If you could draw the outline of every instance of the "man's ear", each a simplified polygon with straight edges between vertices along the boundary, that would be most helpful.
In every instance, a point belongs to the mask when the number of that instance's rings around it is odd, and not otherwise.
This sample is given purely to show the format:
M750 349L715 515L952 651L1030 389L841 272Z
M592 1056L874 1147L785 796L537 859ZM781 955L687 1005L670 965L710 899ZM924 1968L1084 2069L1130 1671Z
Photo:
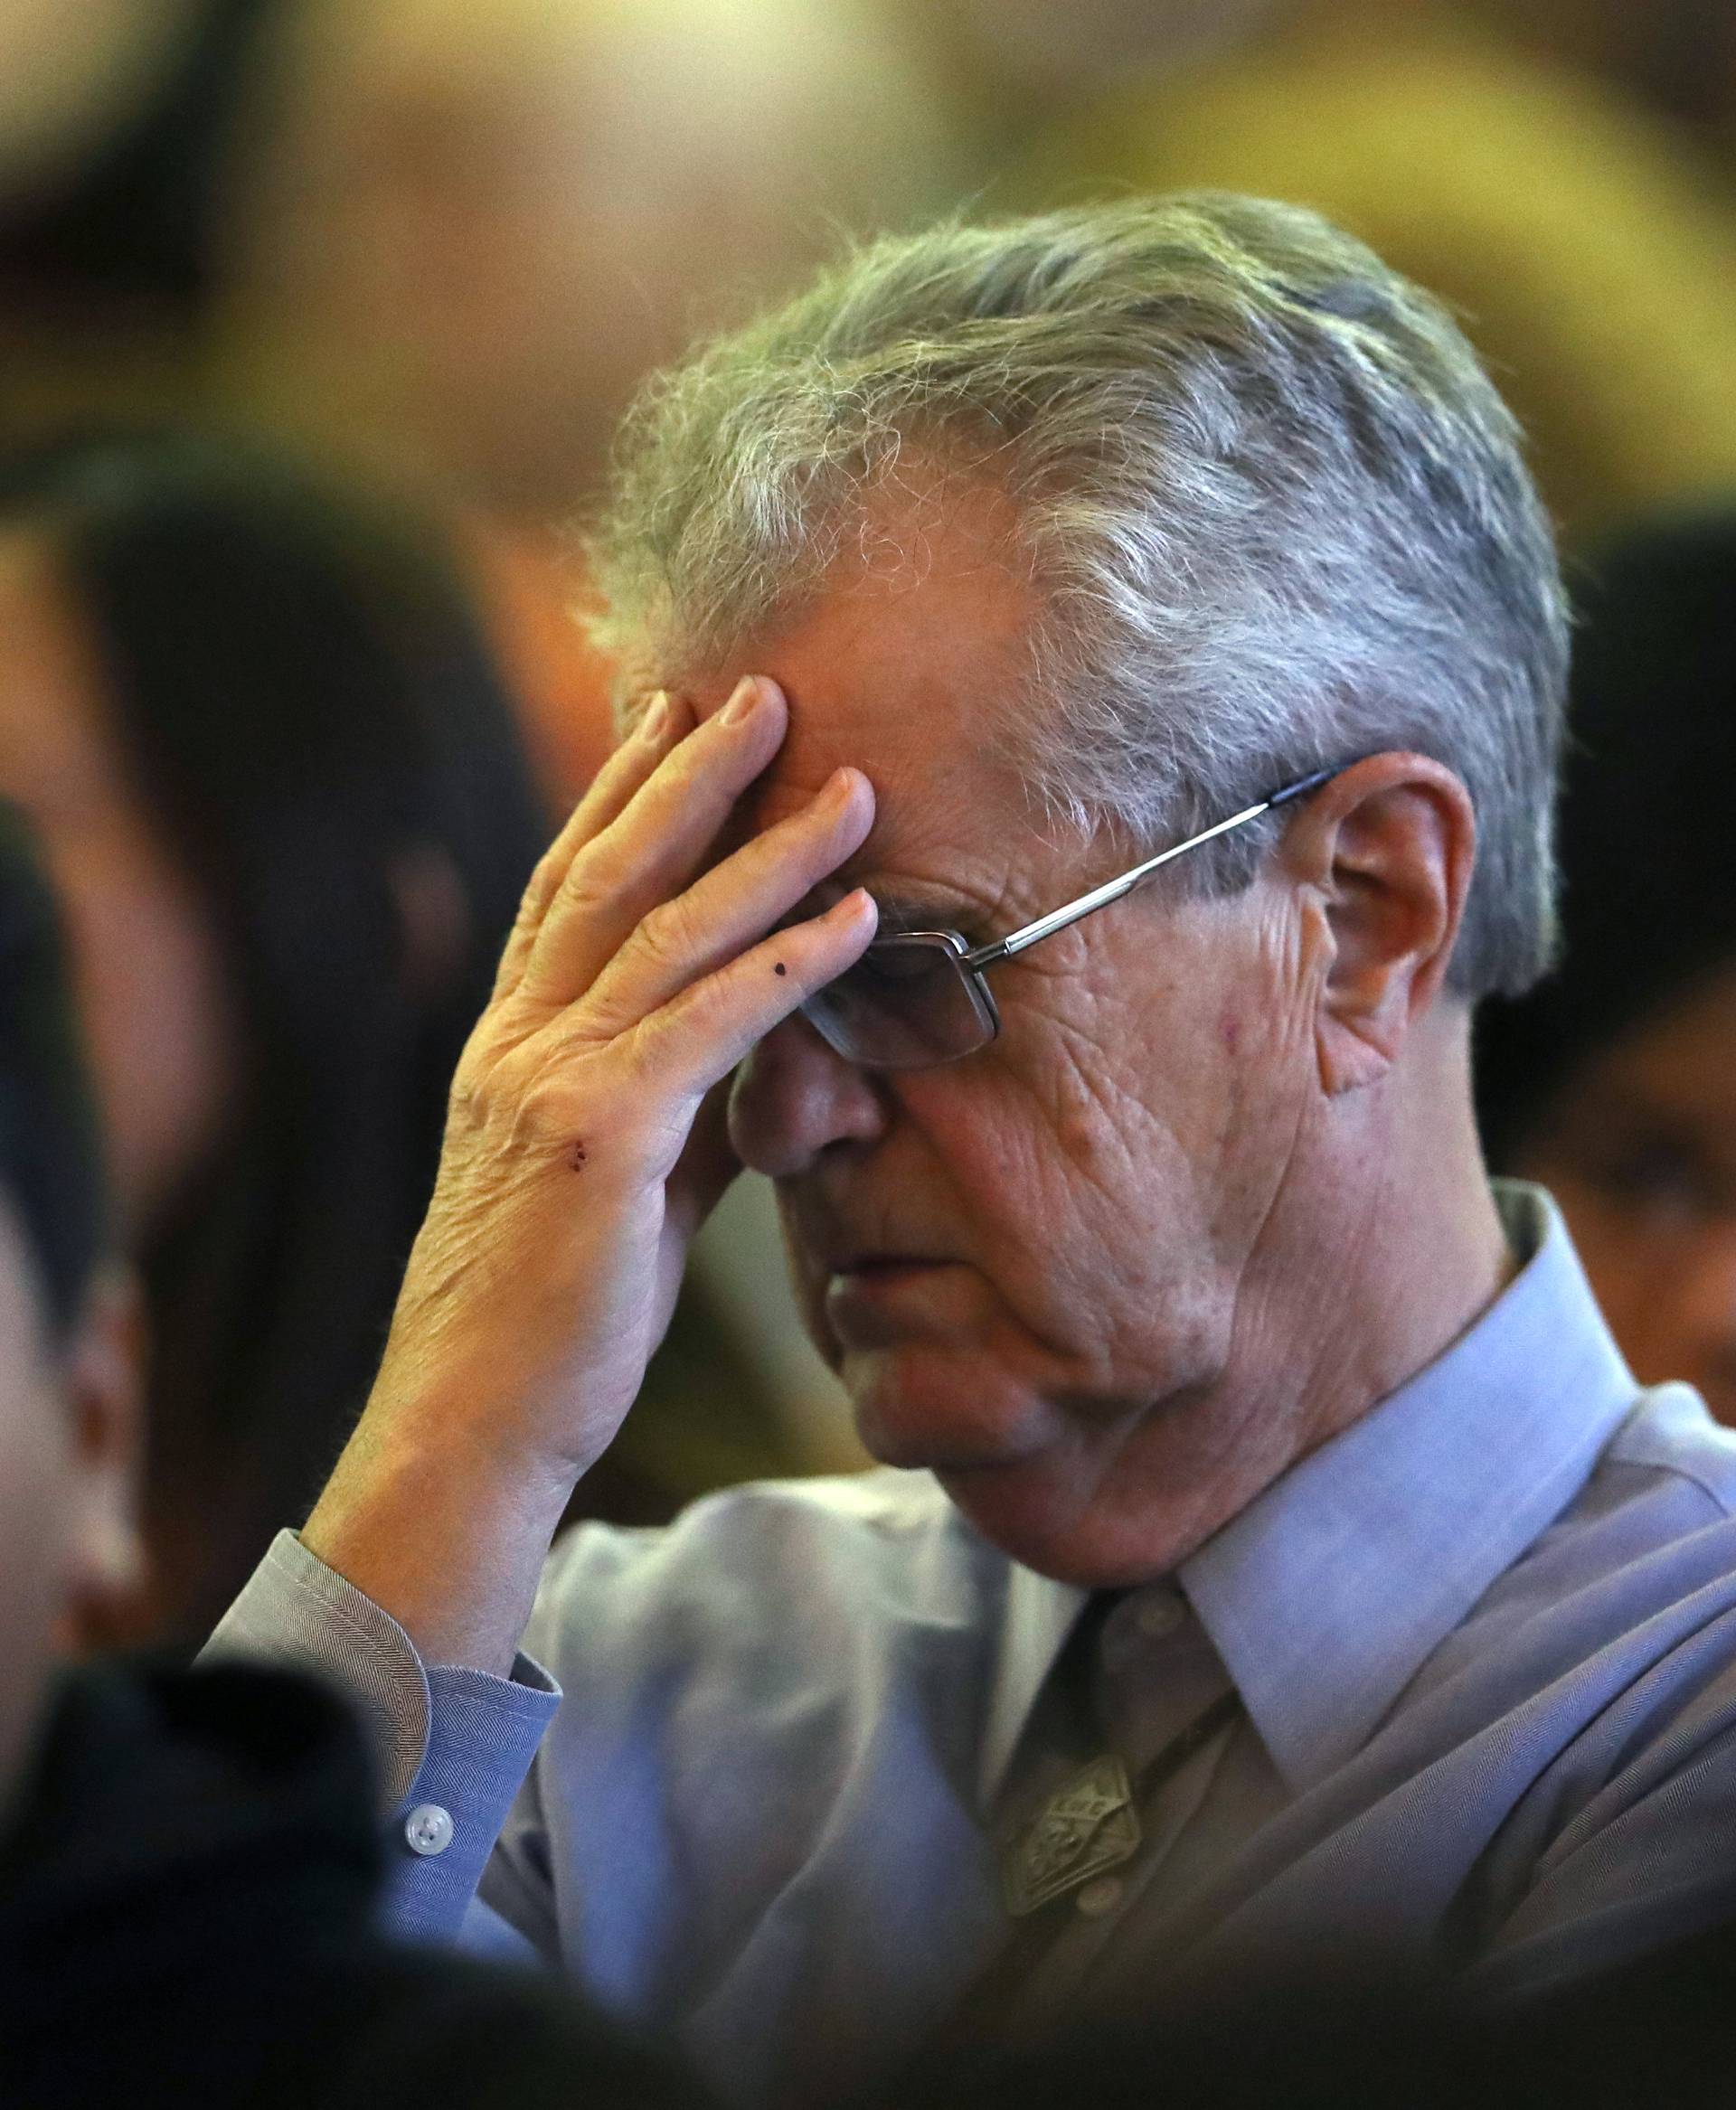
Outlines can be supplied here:
M142 1295L131 1270L117 1263L104 1269L93 1284L81 1321L66 1353L66 1395L71 1414L74 1515L71 1532L68 1622L73 1634L105 1631L112 1616L139 1592L146 1572L139 1515L142 1471L145 1331Z
M1460 926L1474 864L1476 826L1470 797L1461 779L1444 766L1417 754L1393 752L1372 756L1340 773L1311 796L1285 835L1280 854L1289 875L1312 889L1329 943L1315 1025L1321 1088L1333 1097L1378 1081L1393 1065L1412 1026L1428 1012L1439 992Z

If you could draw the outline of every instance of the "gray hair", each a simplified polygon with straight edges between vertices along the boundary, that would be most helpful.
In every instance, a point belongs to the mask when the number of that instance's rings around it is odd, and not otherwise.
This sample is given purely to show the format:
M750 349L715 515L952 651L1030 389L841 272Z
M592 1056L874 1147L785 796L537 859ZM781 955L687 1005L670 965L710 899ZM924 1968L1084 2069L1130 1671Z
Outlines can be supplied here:
M990 226L955 225L868 246L831 268L806 294L652 384L626 426L611 504L591 542L609 643L671 674L715 664L818 593L842 560L873 560L875 535L899 534L933 476L991 481L1011 499L1044 611L1033 624L1029 721L992 729L1050 814L1080 827L1114 826L1142 845L1203 827L1294 777L1382 749L1420 751L1453 769L1468 788L1478 824L1477 863L1448 985L1464 997L1524 990L1548 965L1553 941L1552 813L1567 661L1567 622L1551 529L1524 463L1515 423L1445 308L1311 212L1254 199L1203 193L1088 206ZM1189 882L1215 893L1248 884L1265 847L1252 829L1202 854Z

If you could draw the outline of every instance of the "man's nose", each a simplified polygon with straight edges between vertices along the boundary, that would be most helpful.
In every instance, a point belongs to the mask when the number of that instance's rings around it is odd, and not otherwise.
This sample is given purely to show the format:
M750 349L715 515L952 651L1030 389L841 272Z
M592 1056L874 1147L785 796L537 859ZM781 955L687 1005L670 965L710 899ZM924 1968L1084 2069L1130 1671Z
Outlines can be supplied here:
M729 1101L729 1133L734 1151L744 1165L775 1179L800 1175L828 1146L845 1142L868 1143L883 1132L887 1111L882 1089L873 1078L841 1059L798 1014L786 1021L760 1041L737 1072Z

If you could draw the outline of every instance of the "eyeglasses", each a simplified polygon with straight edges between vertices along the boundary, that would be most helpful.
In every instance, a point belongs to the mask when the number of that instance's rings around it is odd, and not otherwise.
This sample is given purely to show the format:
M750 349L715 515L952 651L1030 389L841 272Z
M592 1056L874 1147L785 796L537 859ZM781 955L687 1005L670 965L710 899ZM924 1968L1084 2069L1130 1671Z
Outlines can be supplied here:
M1163 866L1322 785L1340 771L1332 768L1301 778L1012 933L973 948L957 930L944 928L896 933L874 939L854 966L805 1003L800 1013L835 1051L853 1066L865 1069L908 1069L953 1061L990 1044L1002 1029L999 1013L985 977L986 971L1132 891Z

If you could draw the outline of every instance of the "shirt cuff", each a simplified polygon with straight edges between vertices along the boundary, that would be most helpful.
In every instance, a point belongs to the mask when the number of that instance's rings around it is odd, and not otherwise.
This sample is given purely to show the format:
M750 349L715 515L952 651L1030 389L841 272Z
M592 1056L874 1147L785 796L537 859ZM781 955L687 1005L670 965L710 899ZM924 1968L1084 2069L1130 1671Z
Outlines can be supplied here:
M382 1608L309 1551L292 1531L282 1531L202 1653L205 1660L227 1656L273 1662L313 1674L338 1686L360 1712L373 1745L386 1812L434 1798L432 1780L422 1777L439 1764L442 1785L495 1785L509 1774L512 1785L499 1808L501 1823L560 1700L560 1688L534 1660L519 1652L510 1679L457 1666L426 1666L405 1630Z
M519 1653L509 1679L459 1666L427 1666L399 1622L283 1531L209 1642L204 1657L240 1656L292 1666L336 1684L361 1711L380 1765L388 1823L387 1921L400 1936L433 1941L455 1940L483 1870L561 1696L553 1681L533 1660Z
M518 1655L512 1680L456 1666L430 1666L427 1672L431 1728L425 1757L409 1794L401 1801L388 1834L387 1919L395 1933L403 1937L448 1943L457 1937L483 1872L561 1697L558 1688L531 1659Z
M313 1674L338 1687L360 1712L373 1748L386 1808L394 1808L412 1786L427 1750L432 1711L425 1667L407 1634L392 1616L302 1546L294 1531L281 1531L203 1652L205 1660L230 1655L272 1662Z

